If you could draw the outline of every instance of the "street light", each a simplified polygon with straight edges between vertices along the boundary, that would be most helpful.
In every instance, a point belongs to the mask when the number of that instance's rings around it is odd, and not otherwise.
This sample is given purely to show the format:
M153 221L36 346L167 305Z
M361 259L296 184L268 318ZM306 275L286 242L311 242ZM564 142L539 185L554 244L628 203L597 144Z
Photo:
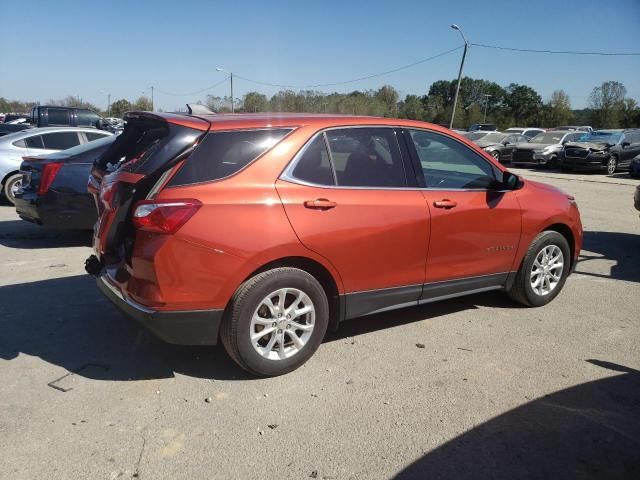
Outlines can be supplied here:
M230 81L231 101L231 113L234 113L234 107L233 88L233 73L229 71L230 75ZM220 72L225 71L223 68L216 68L216 71Z
M488 99L493 96L489 94L484 94L485 98L485 102L484 117L483 123L486 123L487 108L488 104Z
M457 84L454 100L453 109L451 117L450 124L449 128L452 129L456 110L459 91L463 69L465 59L469 43L466 39L460 27L456 24L452 24L451 28L460 32L464 42L464 47L463 54L460 66Z

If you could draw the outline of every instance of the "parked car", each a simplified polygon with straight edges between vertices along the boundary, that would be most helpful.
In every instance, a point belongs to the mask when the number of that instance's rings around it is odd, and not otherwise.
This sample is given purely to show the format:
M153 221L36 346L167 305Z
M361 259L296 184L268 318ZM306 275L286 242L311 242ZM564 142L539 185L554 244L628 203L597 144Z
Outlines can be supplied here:
M479 131L497 131L497 126L494 124L486 124L482 123L484 124L472 124L468 129L469 132Z
M520 178L506 170L488 154L450 130L418 121L380 118L299 114L281 115L176 115L133 111L127 118L127 127L92 169L92 186L101 181L96 197L101 209L94 236L95 255L86 260L86 271L97 276L98 287L117 307L167 341L183 344L216 344L219 337L234 361L255 375L280 375L301 366L318 348L328 328L336 328L341 320L488 290L504 290L523 305L536 306L547 304L559 293L580 252L583 232L575 199L554 187ZM103 175L108 164L120 165L112 174Z
M560 126L553 128L547 131L553 131L558 130L565 131L569 130L570 131L577 131L590 132L594 129L590 126L580 126L571 125L567 126Z
M475 131L473 132L466 132L461 134L461 135L474 142L492 133L491 131Z
M530 139L541 133L544 133L546 130L539 128L512 127L505 130L505 133L520 134L525 136Z
M110 123L106 122L96 113L90 110L86 109L68 107L48 106L35 106L31 111L30 115L21 115L19 118L24 128L35 128L52 126L61 127L65 126L80 127L90 127L108 131L114 132L115 130ZM11 129L6 119L4 124L0 124L0 136L3 132L16 131Z
M91 230L97 219L97 210L93 197L87 190L87 183L93 163L100 157L115 140L116 135L108 135L100 139L44 156L25 156L20 169L21 185L15 194L15 204L17 213L22 219L41 225L55 227L61 229L76 229Z
M30 124L26 124L0 124L0 137L13 133L31 128L32 128Z
M638 210L640 211L640 184L636 186L636 187L634 195L634 207Z
M30 156L51 153L63 150L107 136L111 133L90 128L64 127L45 127L43 128L32 128L0 137L0 190L11 204L15 204L15 194L20 186L22 175L18 172L24 156Z
M585 170L606 171L609 175L613 174L618 170L630 168L631 162L636 155L640 154L640 129L628 129L624 130L599 130L589 133L582 134L576 141L566 143L559 160L561 169L569 171L574 170Z
M3 122L7 124L15 124L24 123L29 121L29 116L26 114L21 114L11 113L13 114L8 114L4 116L4 118Z
M639 154L630 162L629 169L629 173L632 178L640 178L640 154Z
M512 155L512 163L517 164L533 165L538 167L545 166L549 168L553 168L557 167L558 161L558 156L566 142L577 140L584 133L573 131L551 130L534 136L528 143L517 144Z
M529 138L523 135L496 132L492 132L473 142L483 149L501 163L506 163L511 161L512 157L512 153L516 146L516 144L529 142Z

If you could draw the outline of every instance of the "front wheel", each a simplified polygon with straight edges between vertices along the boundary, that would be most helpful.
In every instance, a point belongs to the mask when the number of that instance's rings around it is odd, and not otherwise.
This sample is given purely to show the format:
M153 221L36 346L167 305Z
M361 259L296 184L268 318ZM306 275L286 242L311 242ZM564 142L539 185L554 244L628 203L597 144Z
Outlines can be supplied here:
M552 301L562 289L569 273L571 261L569 245L565 237L556 231L544 231L534 239L526 254L510 290L509 295L518 302L531 307L542 306Z
M499 152L494 150L494 151L491 152L491 156L497 161L500 162L500 154Z
M3 192L8 201L13 205L15 205L15 195L21 186L22 174L13 174L7 178L4 184Z
M302 270L294 268L277 268L256 275L241 285L234 295L228 308L222 324L220 334L223 345L233 360L250 373L261 376L277 376L295 370L307 361L319 347L328 326L329 314L328 300L323 288L313 276Z
M554 170L558 168L558 163L557 158L556 156L552 156L547 163L547 169L552 170Z

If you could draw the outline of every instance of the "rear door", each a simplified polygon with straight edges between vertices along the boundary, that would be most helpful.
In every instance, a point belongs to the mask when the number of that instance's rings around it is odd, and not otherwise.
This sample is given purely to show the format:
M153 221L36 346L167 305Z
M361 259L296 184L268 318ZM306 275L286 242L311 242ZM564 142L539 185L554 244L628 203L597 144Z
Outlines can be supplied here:
M624 168L628 168L631 161L636 155L640 154L640 132L629 132L624 134L623 142L627 142L630 144L621 149L620 162L620 166Z
M521 211L515 191L497 191L492 188L501 175L501 171L479 154L464 144L444 134L431 131L410 129L406 132L416 159L416 165L423 188L422 192L431 210L431 236L426 268L426 281L422 300L463 291L488 288L504 284L511 269L520 238L521 228Z
M301 151L277 184L277 189L294 230L304 245L328 260L339 271L347 296L346 316L350 318L381 310L394 305L416 303L422 288L429 235L428 208L419 190L415 188L415 178L405 164L394 128L366 127L362 128L336 128L317 134Z
M79 134L79 132L71 130L72 131L65 131L46 133L41 135L43 143L44 151L41 153L50 153L68 149L80 145L81 141Z

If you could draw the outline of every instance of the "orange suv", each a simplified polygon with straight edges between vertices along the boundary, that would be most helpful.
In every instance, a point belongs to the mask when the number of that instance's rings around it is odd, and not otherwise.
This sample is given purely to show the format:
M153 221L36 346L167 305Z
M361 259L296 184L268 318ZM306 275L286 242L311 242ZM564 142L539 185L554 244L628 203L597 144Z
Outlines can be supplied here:
M136 112L128 114L126 129L94 166L89 182L100 213L94 234L94 254L86 262L87 271L97 276L100 289L118 308L168 342L183 344L216 344L219 337L233 360L251 373L266 376L284 374L302 365L317 349L328 329L334 329L345 319L490 290L503 290L520 303L530 306L543 306L559 294L578 257L583 242L580 215L573 197L551 186L517 177L473 144L449 130L422 122L382 118L306 114L208 115L197 116Z

